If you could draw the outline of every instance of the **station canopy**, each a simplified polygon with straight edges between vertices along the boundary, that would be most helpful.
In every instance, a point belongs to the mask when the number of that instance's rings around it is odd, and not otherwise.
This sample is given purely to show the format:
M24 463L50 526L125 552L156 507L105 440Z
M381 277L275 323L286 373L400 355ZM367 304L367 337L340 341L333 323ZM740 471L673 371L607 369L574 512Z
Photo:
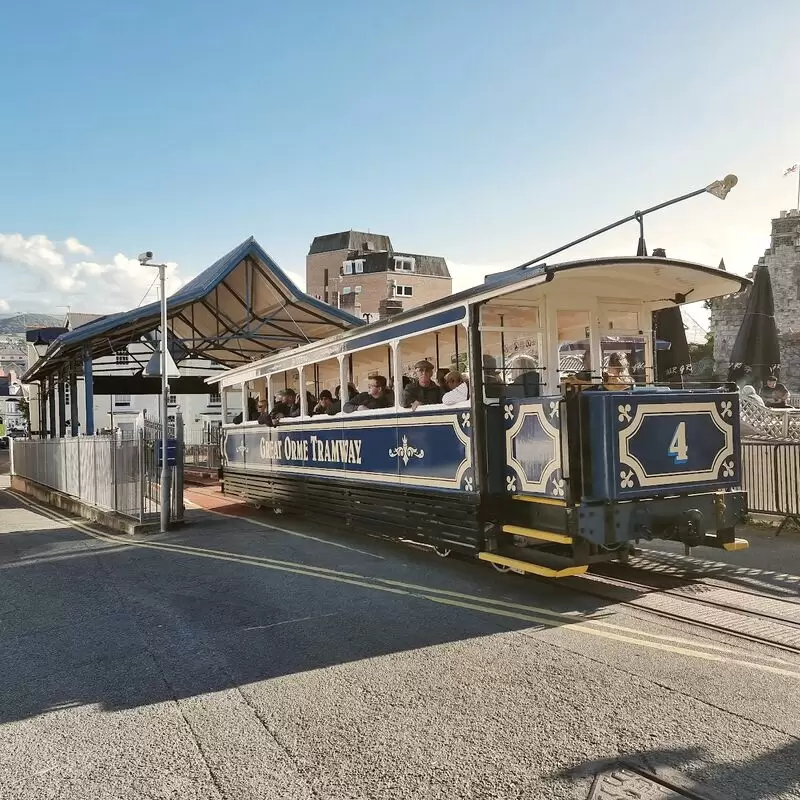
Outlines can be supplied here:
M239 366L288 348L310 343L364 324L363 320L320 301L300 291L256 241L251 236L168 298L168 345L173 359L178 363L187 359L207 359L223 368ZM125 350L128 345L144 341L157 348L157 337L153 334L160 328L160 303L156 302L125 312L104 316L59 336L22 379L31 382L63 370L67 366L89 357L93 360Z

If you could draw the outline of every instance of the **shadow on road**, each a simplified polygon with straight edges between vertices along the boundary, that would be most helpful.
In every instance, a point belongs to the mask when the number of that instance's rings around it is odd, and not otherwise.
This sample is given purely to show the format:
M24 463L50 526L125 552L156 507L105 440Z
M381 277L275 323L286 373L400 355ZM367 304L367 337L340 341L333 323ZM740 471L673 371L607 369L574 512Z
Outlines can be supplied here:
M593 598L568 599L563 613L551 611L565 596L533 582L498 574L477 562L442 561L428 552L360 537L337 538L336 547L324 541L283 534L242 521L202 515L190 528L133 545L118 537L92 538L71 528L58 526L0 534L0 635L5 643L0 653L0 722L22 719L63 707L96 703L108 711L201 694L339 664L521 629L555 627L584 620L567 612L593 612L603 605ZM0 515L8 514L17 504L10 494L0 492Z

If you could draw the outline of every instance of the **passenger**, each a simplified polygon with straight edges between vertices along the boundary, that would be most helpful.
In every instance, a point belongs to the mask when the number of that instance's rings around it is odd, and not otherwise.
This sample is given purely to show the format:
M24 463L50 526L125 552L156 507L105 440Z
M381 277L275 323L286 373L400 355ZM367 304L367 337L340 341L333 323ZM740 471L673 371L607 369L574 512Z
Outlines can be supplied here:
M414 410L421 405L441 404L442 391L432 380L434 366L428 360L420 360L414 366L417 377L417 381L412 382L404 389L401 403L402 407Z
M257 421L259 416L258 404L255 398L248 396L247 406L248 404L248 421ZM243 413L241 412L233 417L232 423L236 424L241 424L243 420Z
M608 365L603 375L603 387L609 391L622 391L632 389L634 384L633 380L628 372L627 362L624 357L617 353L612 353L609 358Z
M449 373L449 370L444 368L439 368L437 371L436 383L444 393L446 390L446 377Z
M265 425L269 427L274 427L274 421L269 412L267 402L259 398L257 407L258 413L257 421L261 425Z
M319 396L319 400L312 410L312 415L332 415L338 412L334 411L333 412L334 404L333 396L329 390L322 390Z
M386 388L387 383L385 377L381 375L377 375L369 378L367 391L358 394L344 405L343 409L345 413L351 413L358 410L368 410L389 408L392 407Z
M286 388L278 393L276 402L270 413L274 421L287 417L299 417L301 412L299 399L294 389Z
M446 405L451 405L468 400L469 394L469 388L461 373L456 371L452 371L447 373L443 380L448 389L442 396L441 402Z

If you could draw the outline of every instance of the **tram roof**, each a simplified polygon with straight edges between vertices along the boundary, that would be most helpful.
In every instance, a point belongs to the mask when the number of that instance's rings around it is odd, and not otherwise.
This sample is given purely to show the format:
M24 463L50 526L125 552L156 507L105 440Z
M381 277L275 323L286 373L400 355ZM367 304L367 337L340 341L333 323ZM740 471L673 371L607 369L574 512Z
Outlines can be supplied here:
M324 339L336 333L363 326L363 320L314 298L299 290L255 239L251 236L194 278L168 298L168 325L169 347L176 362L190 357L205 359L227 367L251 363L265 354ZM88 354L92 359L109 355L147 337L160 326L160 303L156 302L133 310L101 317L61 335L52 343L44 357L35 363L22 379L29 382L62 369L67 363Z
M487 275L481 284L401 313L389 319L370 324L364 328L337 334L318 342L275 354L258 361L208 378L206 383L219 383L230 377L237 377L257 371L261 374L289 369L313 355L319 360L335 357L338 353L349 352L464 321L468 306L558 279L558 283L580 277L582 290L593 297L601 295L613 301L615 294L621 301L627 292L608 292L609 281L625 282L628 295L649 303L653 311L674 305L677 294L689 295L686 302L695 302L739 292L753 283L750 279L710 266L668 258L631 256L579 260L552 265L542 264ZM592 288L592 283L582 271L595 269L594 282L603 289Z

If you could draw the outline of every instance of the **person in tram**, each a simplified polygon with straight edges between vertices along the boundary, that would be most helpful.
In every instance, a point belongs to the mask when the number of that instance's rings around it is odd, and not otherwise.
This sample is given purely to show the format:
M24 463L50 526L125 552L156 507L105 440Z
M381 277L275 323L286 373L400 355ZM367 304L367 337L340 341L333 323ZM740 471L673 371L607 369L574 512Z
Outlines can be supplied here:
M334 400L330 391L326 389L320 392L318 401L312 411L312 415L332 415L338 412L334 410Z
M259 398L257 407L258 413L257 422L261 425L265 425L269 427L274 427L274 422L269 412L266 399Z
M451 405L468 400L469 394L469 387L462 374L457 371L449 371L442 381L448 390L443 395L441 401L444 405Z
M367 391L358 394L344 405L343 411L346 413L351 413L355 411L380 409L389 408L393 405L390 400L387 390L387 381L385 377L381 375L377 375L369 377Z
M622 391L632 389L635 384L628 370L627 361L618 353L613 353L609 356L608 365L603 374L603 388L609 391Z
M415 363L414 367L417 380L411 382L403 391L401 403L402 407L414 410L421 405L441 404L442 389L432 381L434 366L428 361L424 359Z
M274 421L287 417L299 417L301 413L300 401L294 389L287 388L278 392L277 401L270 413Z

